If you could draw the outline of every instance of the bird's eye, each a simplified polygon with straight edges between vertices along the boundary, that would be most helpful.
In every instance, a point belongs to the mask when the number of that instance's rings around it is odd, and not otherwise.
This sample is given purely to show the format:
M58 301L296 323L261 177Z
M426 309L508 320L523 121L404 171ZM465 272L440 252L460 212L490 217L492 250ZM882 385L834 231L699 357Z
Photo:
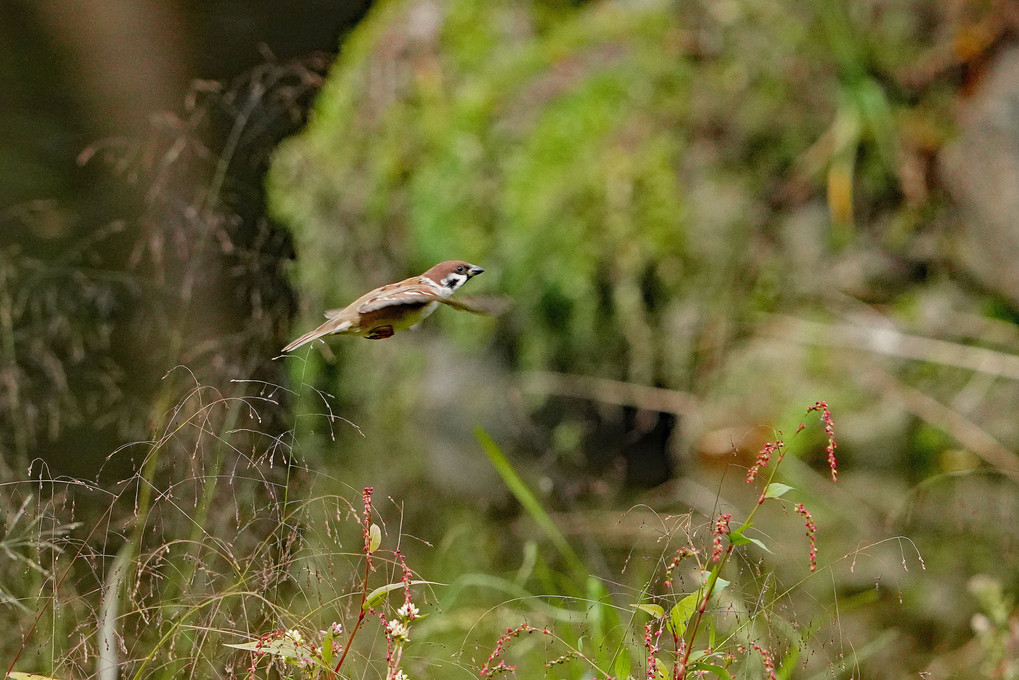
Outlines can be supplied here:
M456 269L456 273L463 274L466 268L462 265L458 265Z

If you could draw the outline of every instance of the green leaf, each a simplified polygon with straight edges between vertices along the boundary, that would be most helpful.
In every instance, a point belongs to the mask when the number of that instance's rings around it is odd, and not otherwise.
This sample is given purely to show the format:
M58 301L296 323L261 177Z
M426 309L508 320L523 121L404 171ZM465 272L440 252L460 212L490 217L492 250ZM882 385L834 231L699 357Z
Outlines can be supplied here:
M624 647L616 657L614 665L615 677L620 678L624 678L628 676L632 665L630 656L625 647Z
M330 666L333 659L333 645L334 635L331 629L330 629L323 638L320 651L323 665Z
M731 532L728 536L729 542L734 545L743 545L751 543L751 539L746 537L742 533L738 532Z
M717 577L713 589L712 596L715 596L721 592L730 585L730 581L720 577ZM712 572L710 571L701 571L702 579L702 585L706 586L710 579Z
M655 664L655 668L656 678L659 680L667 680L670 676L668 669L664 662L659 658L656 657L654 660Z
M795 488L777 482L769 484L764 493L765 498L779 498L789 491Z
M376 606L383 598L388 593L404 587L404 583L401 581L378 587L369 593L364 602L363 607L365 611ZM418 585L422 584L433 585L443 585L439 583L423 580L411 580L410 585Z
M481 445L485 453L507 487L564 558L568 561L576 574L586 578L587 570L582 561L533 493L516 471L500 448L484 429L479 426L474 429L475 436Z
M700 592L695 592L686 596L675 605L670 612L668 625L670 629L675 635L680 636L684 634L689 621L695 612L700 598Z
M798 666L800 651L796 646L791 646L784 655L776 671L776 677L780 680L789 680Z
M655 619L659 619L665 616L664 608L659 605L649 603L647 604L635 604L630 606L636 609L643 611L649 614Z
M715 664L711 664L704 662L699 662L690 665L688 668L688 672L702 671L707 671L714 674L719 678L722 678L726 680L732 680L732 675L723 667Z
M381 534L381 530L378 525L373 523L370 527L369 532L368 554L372 554L377 550L381 543L382 538Z
M758 539L754 538L747 538L747 540L765 551L769 553L773 553L763 542Z
M298 644L292 639L284 637L263 641L254 641L237 644L225 644L226 647L267 654L290 660L297 660L308 656L308 648Z
M744 527L742 527L738 530L729 534L729 541L734 545L754 544L767 552L772 554L772 551L762 542L758 539L745 536L742 532Z

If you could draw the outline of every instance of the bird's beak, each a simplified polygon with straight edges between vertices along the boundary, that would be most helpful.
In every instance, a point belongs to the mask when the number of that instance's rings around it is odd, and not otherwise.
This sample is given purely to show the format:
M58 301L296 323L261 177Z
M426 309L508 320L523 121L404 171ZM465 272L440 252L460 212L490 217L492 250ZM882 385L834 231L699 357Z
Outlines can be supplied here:
M478 266L474 265L470 265L468 272L468 277L472 277L484 272L484 269Z

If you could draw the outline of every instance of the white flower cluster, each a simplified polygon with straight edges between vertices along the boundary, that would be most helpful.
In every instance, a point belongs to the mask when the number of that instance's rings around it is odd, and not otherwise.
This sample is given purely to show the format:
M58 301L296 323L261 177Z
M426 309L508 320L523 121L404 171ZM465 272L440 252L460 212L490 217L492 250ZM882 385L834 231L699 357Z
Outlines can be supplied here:
M334 636L338 636L342 634L343 630L342 624L334 621L331 624L328 630L321 630L320 634L324 636L330 633Z
M394 642L407 642L409 638L409 630L407 625L402 620L396 619L391 619L387 625L387 632Z

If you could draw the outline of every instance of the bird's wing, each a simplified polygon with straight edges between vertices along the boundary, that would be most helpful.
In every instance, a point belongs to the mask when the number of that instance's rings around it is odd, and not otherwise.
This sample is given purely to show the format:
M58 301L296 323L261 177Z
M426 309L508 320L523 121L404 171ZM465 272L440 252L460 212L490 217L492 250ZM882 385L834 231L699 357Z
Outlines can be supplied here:
M482 297L462 297L458 299L446 298L439 301L455 309L481 315L494 316L498 316L506 312L510 306L510 302L508 298L500 296L486 296Z
M388 307L402 305L421 305L430 302L446 302L446 299L441 296L438 291L423 283L417 277L397 283L388 285L374 291L365 299L359 300L355 303L358 313L367 314Z

